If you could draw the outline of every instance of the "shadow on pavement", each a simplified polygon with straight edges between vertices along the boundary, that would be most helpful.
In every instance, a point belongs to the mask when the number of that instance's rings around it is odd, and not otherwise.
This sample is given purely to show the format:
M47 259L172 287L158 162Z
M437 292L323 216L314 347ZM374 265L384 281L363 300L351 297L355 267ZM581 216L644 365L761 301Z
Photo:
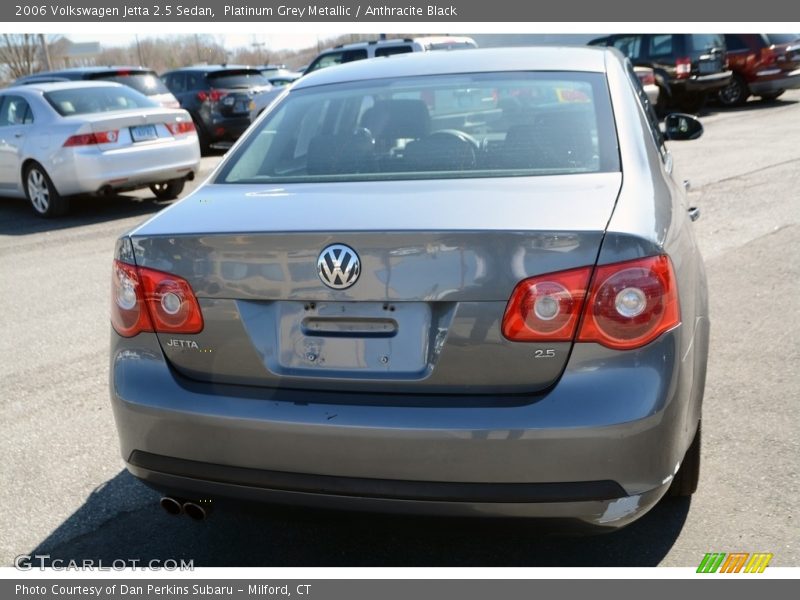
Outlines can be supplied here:
M689 499L663 501L639 521L616 533L593 536L559 536L529 522L519 520L427 518L284 508L234 502L218 505L208 520L198 523L185 516L169 516L158 505L158 494L142 485L124 470L92 493L87 502L36 548L30 554L49 554L52 560L101 560L105 566L118 559L138 559L142 565L153 559L194 560L194 566L657 566L673 545L686 520L690 505Z
M133 217L150 215L168 206L173 201L157 201L151 195L145 198L123 195L103 196L83 196L70 198L70 211L63 217L45 219L35 215L27 200L4 197L0 197L0 235L26 235L40 232L66 229Z
M709 101L699 113L700 117L715 114L724 114L767 110L790 106L798 103L798 100L790 99L781 97L770 101L765 101L755 97L751 97L745 104L735 107L726 107L717 101Z

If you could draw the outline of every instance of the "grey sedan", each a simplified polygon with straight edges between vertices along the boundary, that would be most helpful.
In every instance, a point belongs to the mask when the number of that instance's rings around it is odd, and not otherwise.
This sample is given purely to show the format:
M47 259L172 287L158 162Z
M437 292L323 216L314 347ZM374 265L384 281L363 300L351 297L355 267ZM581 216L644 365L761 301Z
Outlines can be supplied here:
M409 55L343 65L303 77L236 143L206 185L118 240L112 274L111 396L124 458L131 473L164 494L161 504L170 512L204 519L214 498L235 497L290 504L448 515L501 515L561 519L603 528L619 528L643 515L665 495L692 495L699 477L701 407L705 380L709 326L705 275L682 185L676 182L665 138L690 140L703 132L699 121L687 115L669 115L662 133L631 64L615 50L602 48L518 48Z
M199 144L191 118L185 110L161 107L157 102L130 88L115 82L74 82L29 84L0 91L0 195L26 197L37 214L44 217L58 216L67 212L69 196L86 193L106 194L149 186L159 199L174 199L181 193L185 181L194 177L200 162Z

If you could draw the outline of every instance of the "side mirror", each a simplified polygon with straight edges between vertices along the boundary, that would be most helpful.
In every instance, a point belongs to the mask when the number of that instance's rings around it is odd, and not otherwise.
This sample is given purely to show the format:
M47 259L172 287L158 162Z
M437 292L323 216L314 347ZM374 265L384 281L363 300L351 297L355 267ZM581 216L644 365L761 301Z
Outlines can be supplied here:
M682 113L672 113L667 116L664 121L665 127L665 138L669 140L691 140L699 138L702 134L704 130L700 121L695 117L691 115Z

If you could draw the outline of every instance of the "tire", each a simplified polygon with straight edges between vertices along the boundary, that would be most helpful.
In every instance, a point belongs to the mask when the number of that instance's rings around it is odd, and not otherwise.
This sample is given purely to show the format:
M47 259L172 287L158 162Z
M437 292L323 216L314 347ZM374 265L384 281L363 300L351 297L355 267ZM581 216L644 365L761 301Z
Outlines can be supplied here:
M780 91L763 94L760 95L760 99L765 102L770 102L775 100L783 94L786 90L780 90Z
M180 195L184 188L185 183L185 179L174 179L169 181L152 184L148 186L157 199L162 200L174 200Z
M740 75L734 74L727 86L719 90L718 95L718 99L722 105L729 107L741 106L745 104L750 94L747 84Z
M23 185L27 199L36 214L44 218L51 218L64 215L68 210L70 202L59 194L48 174L40 164L33 162L27 165L23 172Z
M673 497L690 497L697 489L699 481L701 452L701 423L700 421L693 441L686 453L680 468L669 489L667 495Z
M683 111L687 113L696 113L704 107L706 103L707 97L707 93L700 93L696 94L692 94L683 96L678 100L678 107Z
M212 149L211 148L210 136L204 127L199 121L195 120L195 128L197 132L199 145L200 147L201 156L206 156L210 154Z

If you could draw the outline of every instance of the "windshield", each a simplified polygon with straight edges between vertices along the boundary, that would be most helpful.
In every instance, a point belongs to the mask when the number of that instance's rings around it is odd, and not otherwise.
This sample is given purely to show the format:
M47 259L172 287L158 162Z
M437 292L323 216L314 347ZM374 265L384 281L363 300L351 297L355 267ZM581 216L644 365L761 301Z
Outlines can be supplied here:
M778 44L786 44L791 43L796 41L800 41L800 34L774 34L766 34L767 39L768 37L769 44L773 45Z
M216 181L230 183L256 183L420 179L424 178L481 177L609 172L620 170L617 143L605 77L597 73L512 73L444 75L358 82L294 90L257 125L223 167Z
M716 48L723 49L725 48L724 36L720 34L690 34L691 44L691 49L695 51L704 51Z
M242 88L243 89L270 85L268 79L259 71L254 70L250 71L244 70L238 71L221 71L208 73L207 76L209 83L213 88L226 89Z
M121 72L95 75L92 79L99 79L123 84L128 86L139 92L149 96L154 95L170 93L162 81L153 73L133 72L131 73Z
M69 116L140 108L159 107L157 103L132 89L124 86L106 86L102 87L78 87L48 92L44 93L45 98L61 116Z

